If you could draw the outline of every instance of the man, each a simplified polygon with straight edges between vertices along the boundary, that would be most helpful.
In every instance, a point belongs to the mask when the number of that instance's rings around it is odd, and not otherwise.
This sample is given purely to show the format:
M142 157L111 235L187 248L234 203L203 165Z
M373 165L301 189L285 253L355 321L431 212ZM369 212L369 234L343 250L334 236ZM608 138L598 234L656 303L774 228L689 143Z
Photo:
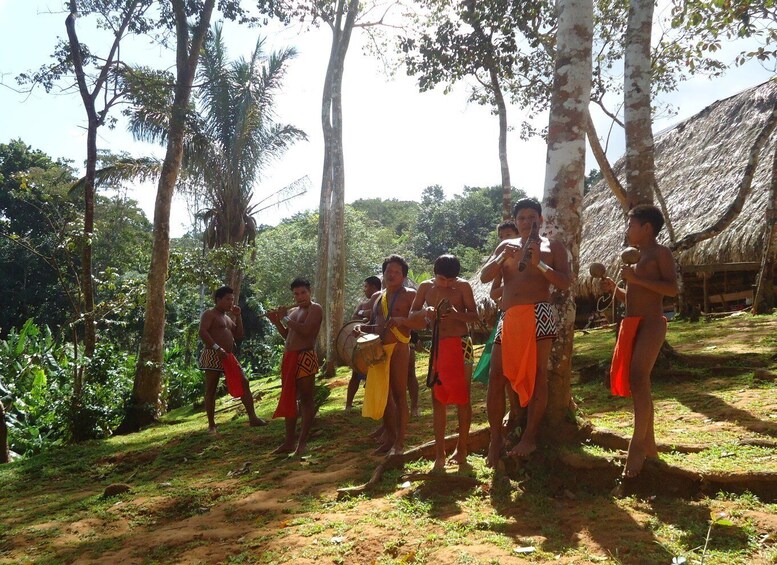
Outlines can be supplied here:
M536 450L538 430L547 406L548 394L547 369L552 343L557 334L555 315L550 304L550 284L563 291L571 285L567 251L559 242L542 237L531 238L534 229L538 231L543 221L541 204L535 199L521 199L514 205L513 214L519 233L519 238L505 240L498 245L493 256L481 272L481 281L487 283L501 273L504 284L501 304L505 314L499 324L494 343L487 398L487 406L490 428L490 443L487 463L492 467L496 466L504 445L502 426L505 408L504 381L506 377L518 395L521 406L528 406L528 422L520 440L508 455L523 458Z
M409 270L407 262L400 255L391 255L385 259L382 266L384 290L376 294L370 323L356 329L377 333L381 336L385 357L383 362L372 365L368 373L362 415L376 419L383 418L385 429L383 444L375 450L376 454L397 454L403 452L409 414L407 398L407 388L410 332L414 322L409 317L416 291L402 285ZM415 319L415 325L424 326L423 313Z
M633 266L623 266L620 276L626 283L626 290L617 287L612 278L604 278L602 284L604 290L615 293L616 299L626 303L626 317L622 320L611 367L611 388L613 393L622 396L633 395L634 407L634 428L623 476L630 478L636 477L641 471L646 458L658 458L654 427L654 411L651 393L651 372L666 336L667 322L663 314L663 297L668 296L675 297L678 292L675 263L670 249L657 243L656 237L665 223L660 209L650 205L638 205L629 212L626 235L629 244L640 249L640 260Z
M282 388L278 406L273 417L285 417L285 441L272 452L278 454L291 453L296 457L304 454L315 414L314 395L314 380L319 367L315 351L315 344L323 317L323 311L320 305L312 301L309 280L295 277L290 286L296 306L289 311L285 306L268 312L268 318L285 340L284 355L281 366ZM302 420L301 429L298 443L296 439L297 408L299 404Z
M420 284L412 308L412 312L423 311L429 319L440 316L432 352L432 359L435 382L432 388L433 412L433 422L436 454L432 472L441 472L446 465L445 434L447 415L447 404L457 404L459 438L451 461L463 466L467 462L468 450L468 438L471 421L470 384L473 365L473 348L467 324L479 321L473 291L468 282L458 276L461 270L459 259L452 255L442 255L434 261L434 278ZM443 301L447 301L446 310L437 312L436 308Z
M369 321L371 315L373 304L373 297L378 295L381 288L382 284L379 278L375 276L370 276L365 279L363 285L364 299L359 303L354 312L351 319L355 321ZM353 400L358 389L360 383L366 379L366 375L359 373L354 369L348 385L347 392L345 409L348 410L352 409Z
M199 329L199 335L205 346L200 355L199 365L205 372L205 407L210 433L217 433L214 417L216 393L220 374L224 372L222 361L234 350L235 340L243 338L244 331L240 307L234 304L234 290L228 286L222 286L215 291L214 296L215 306L202 314ZM251 426L260 426L268 423L256 416L253 399L247 378L242 373L243 391L241 399L245 407Z

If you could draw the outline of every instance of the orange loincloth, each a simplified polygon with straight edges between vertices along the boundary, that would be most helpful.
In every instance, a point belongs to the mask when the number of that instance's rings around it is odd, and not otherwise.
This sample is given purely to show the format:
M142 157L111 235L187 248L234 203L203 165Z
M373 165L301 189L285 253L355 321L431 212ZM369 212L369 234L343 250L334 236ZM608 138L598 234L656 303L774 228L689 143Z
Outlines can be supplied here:
M242 397L244 393L243 382L243 371L236 358L232 353L229 353L222 362L227 389L230 395L235 398Z
M469 390L464 367L464 354L462 342L462 338L454 336L440 339L437 346L439 350L436 356L434 369L438 376L438 381L433 388L434 397L443 405L452 404L462 405L469 403Z
M639 326L643 318L635 316L632 316L622 319L612 359L610 371L610 384L612 395L627 397L631 396L630 381L630 366L632 358L633 350Z
M526 407L533 396L536 378L537 364L536 329L535 308L533 304L513 306L506 311L503 320L503 329L501 338L503 373L510 382L513 389L518 395L521 407Z
M282 361L281 368L281 373L282 385L280 398L275 412L272 418L285 417L297 417L296 379L306 377L317 374L318 368L318 363L314 350L301 350L299 351L285 351Z

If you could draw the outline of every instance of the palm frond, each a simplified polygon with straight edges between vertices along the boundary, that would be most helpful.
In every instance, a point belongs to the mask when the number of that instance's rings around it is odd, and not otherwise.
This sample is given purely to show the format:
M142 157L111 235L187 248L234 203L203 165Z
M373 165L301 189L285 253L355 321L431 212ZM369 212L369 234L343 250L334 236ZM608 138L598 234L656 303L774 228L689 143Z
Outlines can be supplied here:
M143 182L157 178L161 172L162 163L158 159L150 157L134 158L126 157L116 161L109 166L100 169L95 172L96 187L105 186L116 186L126 182L133 181ZM83 190L86 180L84 176L72 185L69 191L70 194Z

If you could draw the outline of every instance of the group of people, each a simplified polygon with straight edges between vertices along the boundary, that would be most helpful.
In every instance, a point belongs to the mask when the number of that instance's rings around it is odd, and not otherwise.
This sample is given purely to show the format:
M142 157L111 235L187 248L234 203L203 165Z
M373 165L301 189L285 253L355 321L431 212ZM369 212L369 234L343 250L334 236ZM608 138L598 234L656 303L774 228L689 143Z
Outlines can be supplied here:
M433 327L428 386L432 388L433 424L436 451L433 470L441 471L447 463L466 464L471 416L470 388L474 358L468 326L479 320L472 286L460 276L460 262L450 253L436 258L433 279L421 282L417 290L405 286L409 265L400 255L387 256L382 265L382 278L368 277L364 282L365 296L354 313L356 335L378 334L383 354L372 360L365 376L355 371L348 385L346 408L350 408L361 381L366 378L362 415L384 422L375 435L380 441L377 454L403 453L410 411L417 410L418 389L411 337L419 330ZM557 320L551 301L551 287L565 291L572 283L568 254L561 242L538 236L543 220L541 204L535 199L522 199L513 206L513 219L498 226L500 242L481 272L481 282L492 283L491 294L501 310L493 341L488 374L487 409L490 433L487 461L493 468L502 456L526 457L537 448L538 434L548 401L548 368L553 341L557 336ZM639 262L620 271L625 289L607 276L602 288L626 304L626 319L622 322L611 369L612 393L634 398L634 428L624 473L628 478L638 475L646 458L657 457L649 376L667 332L662 298L678 293L674 263L670 250L655 240L664 223L661 211L652 206L637 206L629 212L626 234L629 244L641 250ZM297 278L290 284L296 306L269 311L267 317L285 339L281 395L274 417L285 417L285 441L274 452L304 454L315 412L313 392L318 365L314 347L324 314L320 305L312 301L309 281ZM223 362L243 333L240 311L228 286L215 291L215 306L201 316L200 335L205 346L199 361L206 374L205 406L210 430L214 431L215 392ZM508 397L513 415L519 406L527 408L527 421L519 441L506 455L505 408ZM444 440L448 404L458 407L458 442L449 459ZM251 425L266 424L255 413L248 383L243 375L243 400ZM298 412L302 421L300 435L295 435Z

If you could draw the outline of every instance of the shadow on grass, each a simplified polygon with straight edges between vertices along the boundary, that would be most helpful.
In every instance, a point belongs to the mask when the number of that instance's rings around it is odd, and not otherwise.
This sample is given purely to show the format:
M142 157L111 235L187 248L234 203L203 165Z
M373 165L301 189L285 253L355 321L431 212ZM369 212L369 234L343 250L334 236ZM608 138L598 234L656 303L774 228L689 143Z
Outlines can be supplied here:
M746 410L732 406L716 396L699 391L694 394L689 394L676 397L678 401L693 411L700 413L715 421L727 420L736 423L740 426L754 433L777 437L777 423L759 419Z

